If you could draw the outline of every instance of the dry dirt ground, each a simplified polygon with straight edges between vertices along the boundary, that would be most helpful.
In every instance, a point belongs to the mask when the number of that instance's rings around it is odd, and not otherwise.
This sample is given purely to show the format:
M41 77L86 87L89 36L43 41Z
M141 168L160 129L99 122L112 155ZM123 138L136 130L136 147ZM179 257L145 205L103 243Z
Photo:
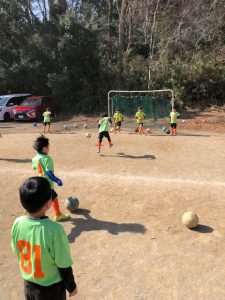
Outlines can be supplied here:
M225 300L225 151L225 136L222 131L218 132L209 127L207 132L194 126L192 132L183 127L195 120L187 120L181 124L176 137L156 133L148 136L138 136L125 131L119 135L112 134L114 147L109 149L105 140L101 155L96 154L97 130L93 128L86 130L81 126L84 121L92 128L97 120L80 120L80 128L73 128L74 121L55 124L53 134L49 135L51 146L51 154L55 163L55 174L63 180L64 186L56 188L62 209L67 196L77 196L80 201L80 210L75 214L71 215L71 219L63 224L69 239L79 293L75 299L82 300L118 300L149 299L154 300L175 299L179 300L204 299ZM35 154L31 145L41 130L41 125L33 127L31 123L1 123L0 126L3 137L0 141L0 186L1 190L0 209L0 300L23 300L23 284L16 259L10 248L10 230L15 218L23 213L18 197L18 188L24 179L37 174L31 168L31 159ZM194 230L189 230L180 223L183 211L194 210L199 215L200 225ZM87 131L93 134L89 140L84 136ZM62 126L69 123L67 129ZM53 217L52 209L48 213Z

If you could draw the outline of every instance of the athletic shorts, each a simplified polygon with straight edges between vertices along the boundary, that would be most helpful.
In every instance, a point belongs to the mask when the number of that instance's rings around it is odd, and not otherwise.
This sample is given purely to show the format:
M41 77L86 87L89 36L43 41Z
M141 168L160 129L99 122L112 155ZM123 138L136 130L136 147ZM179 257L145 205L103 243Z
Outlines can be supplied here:
M53 284L49 286L42 286L28 281L24 281L24 291L25 299L28 300L66 300L66 290L63 282L61 281L57 283Z
M171 123L171 128L176 128L177 126L177 124L175 123Z
M116 127L118 126L121 127L121 121L115 123Z
M105 137L109 140L107 141L111 141L110 136L108 131L104 131L99 133L99 137L98 137L100 144L102 141L103 137Z
M54 189L51 189L51 193L52 199L53 200L57 198L58 198L58 194L56 193Z
M43 124L44 126L49 125L52 123L50 122L43 122Z

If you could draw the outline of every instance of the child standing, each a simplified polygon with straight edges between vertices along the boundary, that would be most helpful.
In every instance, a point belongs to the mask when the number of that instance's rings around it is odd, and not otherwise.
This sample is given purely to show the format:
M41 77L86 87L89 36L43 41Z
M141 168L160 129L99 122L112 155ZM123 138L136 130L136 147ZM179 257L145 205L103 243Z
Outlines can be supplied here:
M43 114L42 116L44 117L43 126L43 131L45 135L46 126L47 127L48 125L48 130L47 132L51 133L51 129L50 131L51 125L51 115L50 108L46 108L46 110Z
M102 114L100 119L99 120L98 124L99 132L99 138L98 136L99 141L98 146L97 153L100 153L101 147L101 145L103 137L106 137L108 139L109 147L111 148L113 145L111 141L111 140L108 130L109 132L109 128L112 124L112 121L110 117L109 118L107 114Z
M27 212L27 215L17 218L14 223L12 228L11 235L12 240L11 245L19 263L21 274L24 281L24 292L26 300L66 300L66 289L69 293L69 296L76 296L77 292L76 284L74 279L72 267L72 260L67 236L62 226L50 220L46 215L46 211L50 208L52 203L51 197L52 191L49 183L44 177L33 177L26 180L20 188L20 200L23 207Z
M138 127L138 134L144 134L143 121L145 117L145 113L142 111L142 107L140 105L138 108L137 114L136 112L135 118L137 119Z
M177 118L181 117L180 116L180 113L176 111L176 107L175 109L173 106L172 111L170 114L171 131L170 135L171 135L175 136L176 134L177 122Z
M55 221L59 222L60 221L70 218L70 216L65 214L61 213L59 206L58 200L58 196L54 189L54 181L59 186L63 185L62 181L54 175L54 164L52 159L48 154L50 149L49 140L45 136L41 135L42 136L38 137L34 143L33 148L37 151L37 155L32 159L32 167L33 169L38 171L39 175L45 177L49 182L51 187L52 195L52 204L55 215Z
M123 116L121 112L120 114L119 108L117 108L115 113L113 117L115 124L114 132L116 133L117 129L120 134L121 131L121 124L123 120Z

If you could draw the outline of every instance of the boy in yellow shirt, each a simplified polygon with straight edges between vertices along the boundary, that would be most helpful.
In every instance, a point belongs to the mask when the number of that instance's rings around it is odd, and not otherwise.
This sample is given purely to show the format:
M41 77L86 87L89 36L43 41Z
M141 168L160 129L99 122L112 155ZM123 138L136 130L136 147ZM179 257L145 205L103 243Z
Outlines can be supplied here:
M115 113L113 117L115 125L114 126L114 133L116 133L117 129L120 134L121 130L121 125L123 120L123 116L121 112L120 114L119 108L117 108Z
M138 127L138 134L144 134L143 121L145 117L145 113L142 111L142 107L140 105L138 108L138 112L136 113L135 118L137 119Z
M173 106L172 111L170 114L171 131L170 135L171 135L175 136L176 134L177 122L177 118L181 117L180 116L180 113L176 111L176 107L175 109Z

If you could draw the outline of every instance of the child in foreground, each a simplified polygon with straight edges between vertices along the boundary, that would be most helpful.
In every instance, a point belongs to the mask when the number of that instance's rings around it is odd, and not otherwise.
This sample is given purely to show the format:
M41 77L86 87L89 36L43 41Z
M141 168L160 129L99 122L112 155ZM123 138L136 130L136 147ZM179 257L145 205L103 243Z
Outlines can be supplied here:
M19 263L21 274L24 281L24 292L26 300L66 300L66 289L69 293L69 297L74 296L78 293L73 275L71 254L67 237L65 232L62 226L48 219L46 212L52 205L51 195L52 195L50 184L47 179L40 177L31 177L24 182L19 190L21 203L27 214L16 219L13 225L11 233L11 245Z
M39 175L45 177L49 182L51 187L52 197L52 204L55 215L55 221L59 222L70 218L70 216L66 214L61 213L59 206L58 197L58 196L54 189L54 183L55 183L59 186L63 185L62 181L54 175L54 164L52 158L48 154L50 150L50 148L49 139L42 135L38 137L34 143L33 147L37 152L36 156L32 159L32 167L33 169L38 171Z
M113 145L109 134L109 128L112 124L112 121L110 117L109 118L107 114L102 114L100 119L99 120L98 124L99 132L99 138L98 136L99 141L98 146L97 153L100 153L101 149L101 146L103 137L106 137L108 141L110 149Z

